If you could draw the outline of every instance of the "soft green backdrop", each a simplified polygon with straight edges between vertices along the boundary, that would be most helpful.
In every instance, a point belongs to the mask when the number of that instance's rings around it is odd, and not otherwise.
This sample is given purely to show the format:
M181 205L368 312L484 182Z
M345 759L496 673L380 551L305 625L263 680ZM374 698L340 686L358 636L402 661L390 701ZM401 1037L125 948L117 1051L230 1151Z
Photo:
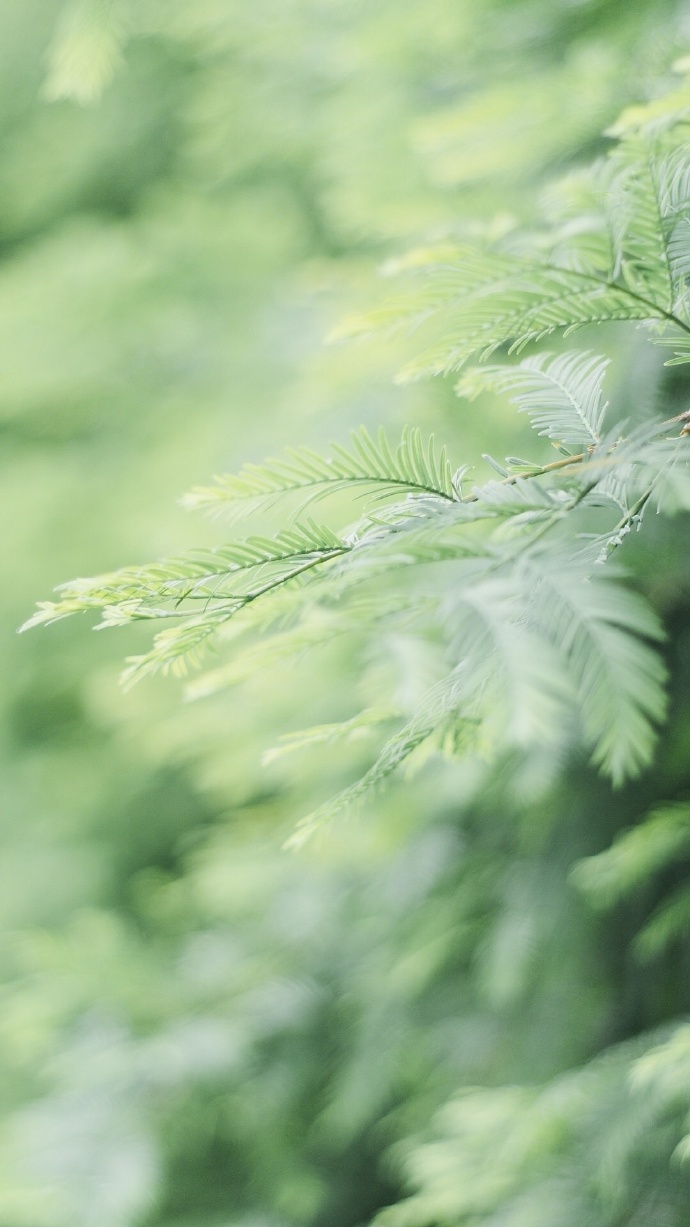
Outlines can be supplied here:
M686 796L688 643L687 528L680 524L660 557L653 532L631 557L673 630L675 709L656 773L618 795L579 765L507 792L500 769L433 769L297 855L280 846L304 809L347 777L347 758L316 752L261 764L282 731L352 714L354 683L337 642L311 670L265 674L213 699L184 704L177 682L151 682L124 696L116 682L122 656L148 642L146 634L93 635L82 621L15 639L15 628L59 581L222 539L222 526L184 514L176 500L190 485L291 442L343 439L357 423L439 426L460 460L518 449L525 428L500 404L462 408L444 383L394 386L406 339L325 349L322 338L344 313L377 297L377 267L409 242L450 231L460 218L510 212L523 216L547 176L605 147L600 134L624 106L671 87L670 65L688 47L690 9L667 2L484 0L259 0L0 3L0 390L3 632L0 960L2 964L0 1223L5 1227L283 1227L354 1227L403 1194L407 1172L426 1192L409 1221L514 1227L681 1227L690 1213L690 1184L673 1153L689 1104L687 1039L676 1031L677 1082L630 1097L628 1065L659 1038L633 1038L688 1011L688 957L682 940L630 944L648 914L684 877L681 863L612 913L593 908L570 879L571 866L656 802ZM683 383L662 383L659 360L619 351L618 390L685 405ZM423 678L424 664L401 639L371 666ZM457 1100L439 1120L437 1149L417 1146L436 1109L464 1085L493 1088Z

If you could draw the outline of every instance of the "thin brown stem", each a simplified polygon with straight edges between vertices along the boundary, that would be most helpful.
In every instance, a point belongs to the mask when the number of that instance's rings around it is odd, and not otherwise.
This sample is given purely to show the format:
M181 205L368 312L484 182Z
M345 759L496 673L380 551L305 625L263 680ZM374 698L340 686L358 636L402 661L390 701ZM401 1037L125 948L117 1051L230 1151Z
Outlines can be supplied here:
M582 462L586 459L586 452L575 455L566 457L543 466L536 466L531 470L509 476L501 480L498 484L503 485L514 485L519 478L529 479ZM471 503L479 500L479 494L473 493L460 500L465 503Z

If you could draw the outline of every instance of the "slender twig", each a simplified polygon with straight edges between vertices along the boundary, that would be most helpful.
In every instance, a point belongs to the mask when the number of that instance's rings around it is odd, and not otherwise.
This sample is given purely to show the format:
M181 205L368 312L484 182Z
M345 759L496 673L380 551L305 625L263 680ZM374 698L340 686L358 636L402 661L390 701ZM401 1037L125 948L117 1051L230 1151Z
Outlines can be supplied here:
M653 482L643 493L613 529L603 548L599 561L604 562L622 542L623 539L631 529L636 519L640 517L653 492L655 483Z
M527 480L537 477L577 464L588 462L592 450L588 451L563 458L543 466L536 466L532 469L510 475L502 479L498 484L506 486L515 484L519 478ZM681 422L685 424L681 432L681 436L690 434L690 408L659 423L659 429L660 433ZM479 501L480 495L474 492L459 500L464 503L470 503ZM619 445L614 443L613 448Z
M506 486L515 484L519 478L529 479L546 474L586 460L586 452L575 455L566 457L543 466L536 466L532 469L525 472L517 473L502 479L498 484ZM480 495L474 492L459 500L464 503L470 503L479 501Z

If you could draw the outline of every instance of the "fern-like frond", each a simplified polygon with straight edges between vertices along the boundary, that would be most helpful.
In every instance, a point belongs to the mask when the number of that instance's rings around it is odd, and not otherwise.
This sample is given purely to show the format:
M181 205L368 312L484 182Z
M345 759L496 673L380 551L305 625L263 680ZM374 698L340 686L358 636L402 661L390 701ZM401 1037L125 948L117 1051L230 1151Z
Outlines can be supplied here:
M53 40L48 53L48 73L44 88L47 97L54 100L70 98L82 103L87 103L97 98L108 84L123 61L123 50L128 39L131 11L129 0L70 0L61 13Z
M632 137L621 143L609 161L610 185L605 200L606 213L613 244L613 275L630 288L631 292L661 305L664 310L671 313L674 301L674 280L668 253L660 186L659 164L654 145L642 137Z
M504 345L511 352L520 352L528 343L538 341L558 330L567 333L588 324L618 321L638 321L667 318L661 305L642 302L626 288L611 284L606 277L526 258L517 262L512 280L500 289L479 291L474 296L460 297L456 305L448 306L443 312L443 337L401 370L400 379L404 381L427 375L446 374L460 369L474 356L484 361Z
M356 492L360 487L383 495L406 490L451 501L457 497L451 467L444 447L437 457L433 436L424 442L420 431L414 428L404 430L399 443L392 448L383 429L374 438L363 428L353 434L351 448L334 443L329 456L323 456L309 448L290 449L282 459L268 460L260 465L248 464L236 475L217 477L215 486L193 490L184 500L188 508L208 508L217 510L242 503L274 502L278 498L293 494L307 496L302 506L342 490Z
M643 963L656 959L671 943L681 940L685 942L690 931L690 888L685 884L673 891L653 913L649 920L637 934L633 943L633 950L638 960Z
M634 134L645 134L649 137L657 137L664 134L670 129L690 124L690 60L686 57L674 66L675 70L684 74L684 78L678 88L642 104L635 104L625 108L614 123L607 130L607 136L619 138Z
M544 1085L464 1087L440 1109L426 1138L408 1142L405 1170L413 1195L383 1210L374 1221L377 1227L530 1227L612 1226L627 1222L682 1224L686 1204L685 1183L671 1174L690 1153L686 1122L688 1073L690 1069L690 1027L684 1025L644 1034L606 1051L581 1068L562 1073ZM650 1174L649 1147L653 1136L663 1156L659 1168L663 1175Z
M235 659L196 684L205 694L324 639L332 625L364 635L405 617L446 644L448 676L412 713L362 779L304 823L299 838L337 811L362 799L450 720L476 731L496 749L583 742L598 766L618 784L648 764L665 707L663 666L653 645L662 637L659 623L643 600L597 567L620 545L652 500L664 511L690 506L687 415L630 430L606 424L602 389L607 359L585 352L534 355L514 364L472 369L457 384L460 394L474 396L486 389L507 394L540 434L563 446L561 458L541 465L513 457L504 462L484 457L498 476L470 486L467 469L453 472L445 450L407 429L395 446L360 429L349 446L333 445L326 456L306 447L244 469L188 496L186 505L219 510L264 507L286 500L299 510L336 492L365 503L358 523L341 535L307 518L270 536L255 536L185 557L66 584L26 625L100 608L104 626L144 619L183 619L157 634L151 651L129 662L128 680L159 670L182 672L233 621ZM412 288L406 299L349 325L350 333L400 325L418 329L429 348L406 368L406 376L451 371L504 347L513 353L553 332L609 320L654 324L662 345L675 325L678 360L690 358L690 152L685 125L651 134L642 127L627 134L610 156L552 189L541 228L502 230L497 240L420 251L402 262ZM296 596L286 622L271 613L279 593Z
M488 390L508 395L521 411L528 415L539 434L566 444L593 446L599 441L603 418L607 407L602 398L603 380L609 361L592 353L569 353L561 355L541 354L528 358L514 366L489 366L473 368L464 374L456 387L457 394L473 399L482 392Z
M659 639L661 632L657 620L641 598L610 579L589 579L582 569L564 567L562 558L542 555L526 558L521 568L503 576L466 575L447 589L442 615L455 668L429 695L402 730L387 742L371 769L359 780L305 819L292 842L300 843L327 821L361 803L421 745L435 734L451 714L467 724L485 748L500 752L513 747L563 747L569 734L572 711L578 712L585 742L592 748L594 761L617 783L635 774L649 761L655 738L655 725L664 715L663 664L643 639Z
M673 289L673 310L687 319L688 310L687 295L687 280L690 273L690 171L689 167L690 143L686 143L658 162L656 170L656 187L665 240L668 265Z
M448 645L454 704L461 689L486 742L498 748L562 743L571 727L570 709L580 710L583 734L598 764L617 781L638 771L648 760L654 740L654 724L663 714L663 670L655 653L643 640L659 638L659 627L641 600L614 583L589 578L598 551L621 538L621 528L568 559L539 543L584 501L625 508L631 518L636 506L613 496L611 454L624 459L616 474L620 483L639 465L646 481L650 472L649 448L661 448L656 467L686 440L664 440L658 426L646 427L626 440L613 433L600 438L602 362L578 355L572 362L556 360L557 395L562 396L565 376L578 389L555 412L586 426L596 440L584 452L529 471L528 462L516 461L517 471L466 492L447 495L410 493L401 501L366 516L345 538L310 520L269 537L256 537L147 567L132 568L65 586L59 601L45 604L32 621L44 621L95 608L102 609L103 626L143 619L184 618L180 625L162 630L148 653L129 662L127 682L158 670L183 672L231 621L238 631L231 662L201 679L191 691L205 694L235 682L263 664L277 662L333 635L332 616L340 629L369 633L377 623L406 619L441 625ZM363 796L436 729L433 705L413 714L402 741L396 739L362 781ZM553 362L518 367L528 381L553 383ZM295 588L287 626L276 620L270 604L278 595ZM405 456L420 479L424 456ZM410 478L388 458L386 472ZM432 575L439 566L448 573L437 588ZM345 795L357 801L359 784ZM571 475L561 484L561 469Z
M461 718L460 710L466 695L462 670L456 670L430 690L419 705L412 718L400 731L387 740L372 767L357 781L301 820L285 847L298 848L336 817L353 810L373 795L380 787L420 746L437 732L449 718ZM470 717L468 723L471 728L476 728L476 721Z
M329 340L338 342L406 326L417 328L428 319L458 303L465 296L473 296L481 291L499 293L509 288L521 268L520 261L509 253L476 244L466 243L414 249L401 259L389 262L385 269L389 275L409 275L413 286L408 292L371 311L346 319L332 333Z
M458 370L474 357L483 361L504 345L511 353L560 329L565 334L584 325L616 320L675 324L681 335L690 331L687 279L690 268L690 206L687 165L688 133L683 123L659 137L646 132L630 132L607 158L594 164L589 170L567 178L561 196L552 190L541 229L510 232L479 249L466 244L425 251L400 265L411 284L408 292L373 312L344 324L341 337L397 327L420 330L421 337L433 340L400 374L403 379ZM569 216L569 201L578 200L580 212Z
M277 533L273 538L257 537L143 567L126 568L88 580L78 580L60 587L61 599L55 602L44 602L22 629L95 608L119 608L125 621L152 616L149 606L153 604L155 616L185 612L192 601L202 602L206 610L221 603L227 611L241 607L267 590L302 573L311 567L338 557L352 548L327 527L308 521Z
M666 708L665 684L666 672L660 657L646 641L657 642L663 638L663 630L651 607L637 594L622 586L605 572L591 579L569 560L555 558L549 553L532 553L522 564L539 581L533 611L544 633L565 656L574 679L585 739L593 746L593 760L617 783L641 770L650 761L656 738L656 726L663 720Z
M156 634L151 649L144 654L127 658L126 666L121 675L122 684L127 689L143 678L160 673L164 676L170 674L179 678L186 676L188 671L200 663L222 620L218 615L208 614L194 618L190 618L178 625L166 628Z
M490 577L469 585L461 583L451 589L446 607L446 624L450 637L451 650L457 654L473 687L482 692L488 740L497 749L514 747L553 746L563 741L567 710L572 701L568 676L549 641L526 626L524 593L516 589L513 576Z
M401 712L393 709L366 708L355 716L345 721L315 726L292 733L282 735L278 744L265 752L263 756L263 762L268 765L296 752L316 746L332 745L343 742L348 742L366 737L383 725L400 719Z
M425 271L426 285L415 286L415 292L381 310L347 323L341 334L367 335L384 327L415 327L442 318L443 336L401 371L401 380L458 370L474 355L484 360L504 344L516 350L559 329L569 330L590 323L617 320L665 319L663 306L638 300L628 287L611 283L606 271L576 268L572 259L560 263L537 250L517 253L487 250L478 257L475 251L460 245L452 259L443 250L443 261L436 264L430 259Z
M656 810L635 827L622 833L606 851L578 862L572 874L574 882L596 908L605 909L613 906L649 881L659 870L676 861L681 852L690 852L690 808L686 805L668 805Z

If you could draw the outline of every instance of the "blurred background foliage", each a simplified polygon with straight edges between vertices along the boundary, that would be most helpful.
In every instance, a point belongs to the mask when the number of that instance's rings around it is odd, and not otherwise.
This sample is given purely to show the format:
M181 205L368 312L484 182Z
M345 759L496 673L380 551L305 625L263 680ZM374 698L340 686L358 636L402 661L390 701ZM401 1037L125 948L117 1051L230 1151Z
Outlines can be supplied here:
M16 641L14 629L55 582L222 539L222 527L185 515L176 500L187 487L290 442L344 440L354 425L418 423L452 440L457 462L517 449L527 428L499 401L463 408L444 382L394 387L405 338L326 350L321 339L344 313L375 295L376 268L407 244L495 214L525 217L548 176L595 154L622 108L673 88L671 66L690 42L690 7L660 0L622 6L613 0L262 0L249 6L233 0L6 0L0 7L0 389L3 635L1 889L2 938L0 1220L1 1227L356 1227L387 1205L384 1221L400 1227L445 1223L481 1227L682 1227L690 1211L688 952L690 658L687 524L649 532L626 548L626 562L667 622L673 710L653 772L617 793L581 763L428 767L296 855L280 846L312 799L334 790L368 751L358 740L331 761L327 747L261 763L281 732L356 711L351 670L337 639L308 668L271 670L215 697L182 703L179 684L157 680L124 695L116 682L124 641L70 622ZM614 329L607 336L619 398L686 408L684 378ZM424 681L425 659L401 636L369 663L411 687ZM148 641L128 630L127 652Z

